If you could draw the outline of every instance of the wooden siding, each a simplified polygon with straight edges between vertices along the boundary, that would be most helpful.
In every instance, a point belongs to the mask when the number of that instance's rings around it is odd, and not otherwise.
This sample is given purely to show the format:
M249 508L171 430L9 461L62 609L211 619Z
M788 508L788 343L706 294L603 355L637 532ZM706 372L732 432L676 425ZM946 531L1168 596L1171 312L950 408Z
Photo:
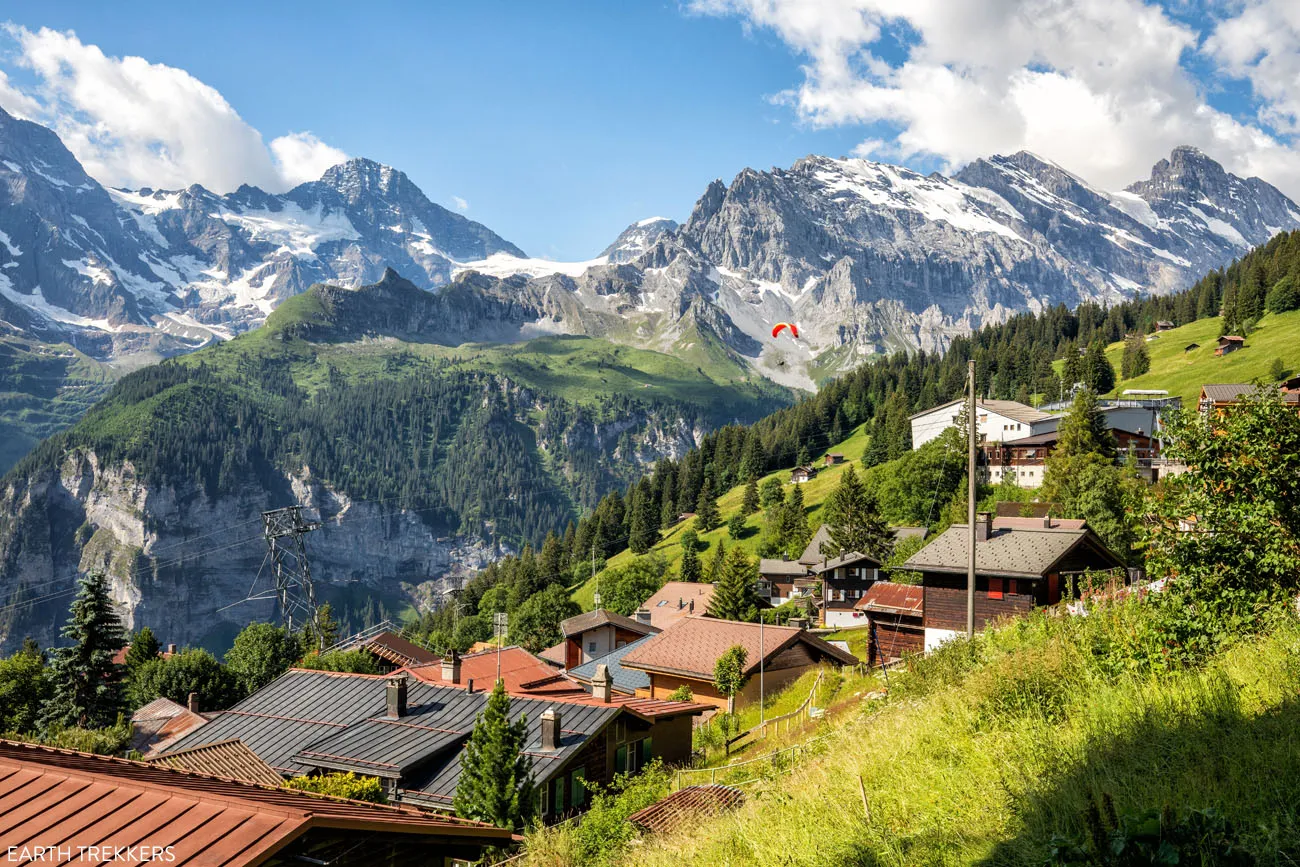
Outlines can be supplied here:
M924 592L923 623L925 627L960 631L966 629L967 605L965 577L934 573L923 573ZM1005 617L1014 617L1028 613L1037 605L1046 604L1046 599L1037 602L1036 596L1046 593L1027 594L1020 592L1013 594L1004 592L1002 599L990 598L987 579L977 575L975 603L975 629L981 629L989 622ZM1018 581L1016 590L1022 590L1021 584L1040 585L1044 582ZM961 587L951 586L959 581ZM1036 587L1040 592L1046 588Z
M899 658L905 653L918 653L924 651L924 632L921 615L902 616L874 613L868 616L875 627L869 635L868 650L869 664L873 665Z

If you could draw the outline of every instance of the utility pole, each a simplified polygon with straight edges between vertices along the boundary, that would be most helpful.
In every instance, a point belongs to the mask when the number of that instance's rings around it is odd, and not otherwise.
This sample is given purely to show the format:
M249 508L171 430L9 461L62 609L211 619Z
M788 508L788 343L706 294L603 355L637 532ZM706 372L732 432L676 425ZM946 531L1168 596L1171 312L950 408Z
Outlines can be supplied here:
M967 583L967 637L972 638L974 634L975 620L974 610L976 579L976 459L977 429L976 385L975 362L972 358L968 363L969 392L968 397L968 521L969 549Z
M285 627L291 632L294 627L295 610L301 610L307 622L315 624L317 613L313 582L304 544L305 535L320 528L320 522L303 520L301 504L263 512L264 534L267 543L275 586L274 592ZM323 635L318 635L319 650L323 650Z
M494 634L497 645L497 665L496 682L501 683L501 655L502 647L507 633L508 619L508 614L503 612L499 612L493 614Z
M764 609L759 609L760 641L760 725L765 725L765 711L764 670L765 645L764 640ZM763 735L766 736L765 730Z

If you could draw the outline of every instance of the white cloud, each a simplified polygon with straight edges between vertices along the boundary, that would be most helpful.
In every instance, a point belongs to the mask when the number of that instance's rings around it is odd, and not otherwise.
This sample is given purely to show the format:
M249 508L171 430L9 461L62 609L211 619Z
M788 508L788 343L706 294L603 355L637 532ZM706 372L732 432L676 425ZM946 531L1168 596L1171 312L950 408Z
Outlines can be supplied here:
M453 204L456 209L462 211L467 211L469 208L469 204L467 200L459 196L453 196L451 198Z
M1026 149L1040 153L1102 185L1115 189L1147 175L1152 164L1178 144L1197 145L1237 173L1259 174L1295 196L1300 195L1300 160L1289 138L1300 115L1300 5L1291 0L1248 0L1217 23L1205 17L1206 34L1171 16L1156 4L1137 0L694 0L690 8L702 14L739 16L748 25L770 29L804 58L803 80L782 95L803 121L818 126L885 124L898 132L891 143L868 139L856 151L900 158L937 157L951 169L980 156ZM1225 77L1248 78L1263 106L1256 117L1234 117L1209 105L1205 85L1187 69L1192 58L1216 63L1214 87Z
M0 77L0 106L54 128L91 175L111 186L175 188L197 183L221 193L248 182L276 192L318 175L326 167L347 157L344 153L321 142L309 133L294 133L275 139L268 148L259 132L243 120L219 92L183 70L131 56L119 58L106 55L96 46L82 43L74 33L43 28L35 32L9 24L5 29L18 46L17 65L30 72L35 84L20 91L8 77Z

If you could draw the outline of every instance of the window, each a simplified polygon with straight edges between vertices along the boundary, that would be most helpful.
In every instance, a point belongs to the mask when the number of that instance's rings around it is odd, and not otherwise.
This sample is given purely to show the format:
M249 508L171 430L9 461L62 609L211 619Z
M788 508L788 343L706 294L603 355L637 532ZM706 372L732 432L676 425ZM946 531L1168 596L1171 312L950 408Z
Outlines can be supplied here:
M595 652L597 648L597 643L594 641L590 641L588 644L588 652Z
M629 749L627 745L622 745L616 749L615 764L615 773L618 774L626 773L629 769L628 764L628 757Z
M641 767L645 767L652 759L652 739L648 737L640 741L640 759L639 763Z
M990 599L997 599L999 600L1003 598L1003 579L999 578L990 578L988 594Z
M570 776L571 784L571 800L572 806L576 808L585 805L586 801L585 774L585 770L580 768L574 771Z
M555 781L554 788L554 807L553 812L556 814L561 814L565 811L566 797L565 797L567 782L564 777L560 777Z

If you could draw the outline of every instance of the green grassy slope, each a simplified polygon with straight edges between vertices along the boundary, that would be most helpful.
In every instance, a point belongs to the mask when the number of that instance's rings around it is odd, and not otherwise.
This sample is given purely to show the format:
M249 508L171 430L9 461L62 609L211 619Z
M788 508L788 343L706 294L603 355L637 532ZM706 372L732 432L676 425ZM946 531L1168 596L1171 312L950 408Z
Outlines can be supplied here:
M69 345L47 343L14 334L2 334L0 338L0 476L43 438L71 426L99 399L105 394L117 375L112 368L85 355Z
M747 802L731 814L694 823L626 849L617 864L653 866L772 864L806 867L837 865L1043 865L1055 836L1086 836L1088 804L1108 795L1120 816L1159 810L1215 809L1238 829L1240 844L1263 864L1293 864L1300 849L1300 753L1295 736L1300 720L1300 623L1288 615L1263 636L1246 641L1210 659L1204 668L1149 673L1130 669L1123 652L1132 630L1144 628L1143 602L1127 602L1078 619L1035 615L915 662L912 670L891 672L889 693L882 700L859 694L819 729L802 736L829 735L791 773L773 775L746 786ZM556 867L579 863L558 833L526 863Z
M1194 406L1202 384L1250 382L1259 377L1268 379L1273 361L1280 358L1288 372L1300 371L1300 310L1280 314L1267 314L1259 320L1256 330L1247 336L1245 348L1221 358L1213 356L1221 326L1221 318L1202 319L1161 334L1147 343L1151 364L1149 373L1119 382L1112 394L1116 396L1126 389L1166 389L1174 396L1182 396L1184 406ZM1121 369L1123 343L1115 343L1107 347L1107 356L1118 373ZM1199 344L1198 348L1185 352L1186 347L1193 343Z
M756 553L761 537L761 514L750 515L747 524L747 535L739 540L732 540L725 523L742 506L744 486L736 486L720 496L718 502L724 525L699 537L702 546L699 557L707 565L717 544L723 541L727 547L737 543L752 555ZM824 502L838 484L839 478L849 464L822 469L813 479L803 485L806 513L814 530L820 525ZM670 573L681 558L680 536L693 527L693 520L677 523L664 534L660 542L651 550L670 564ZM824 454L834 452L843 454L848 461L858 461L867 445L865 425L854 430L843 440L814 455L814 463L821 465ZM572 598L587 611L594 607L593 597L601 576L598 574L573 590ZM605 567L609 569L627 565L636 555L626 549L608 559ZM769 478L777 478L788 487L791 472L788 468L773 472L759 479L759 486Z

